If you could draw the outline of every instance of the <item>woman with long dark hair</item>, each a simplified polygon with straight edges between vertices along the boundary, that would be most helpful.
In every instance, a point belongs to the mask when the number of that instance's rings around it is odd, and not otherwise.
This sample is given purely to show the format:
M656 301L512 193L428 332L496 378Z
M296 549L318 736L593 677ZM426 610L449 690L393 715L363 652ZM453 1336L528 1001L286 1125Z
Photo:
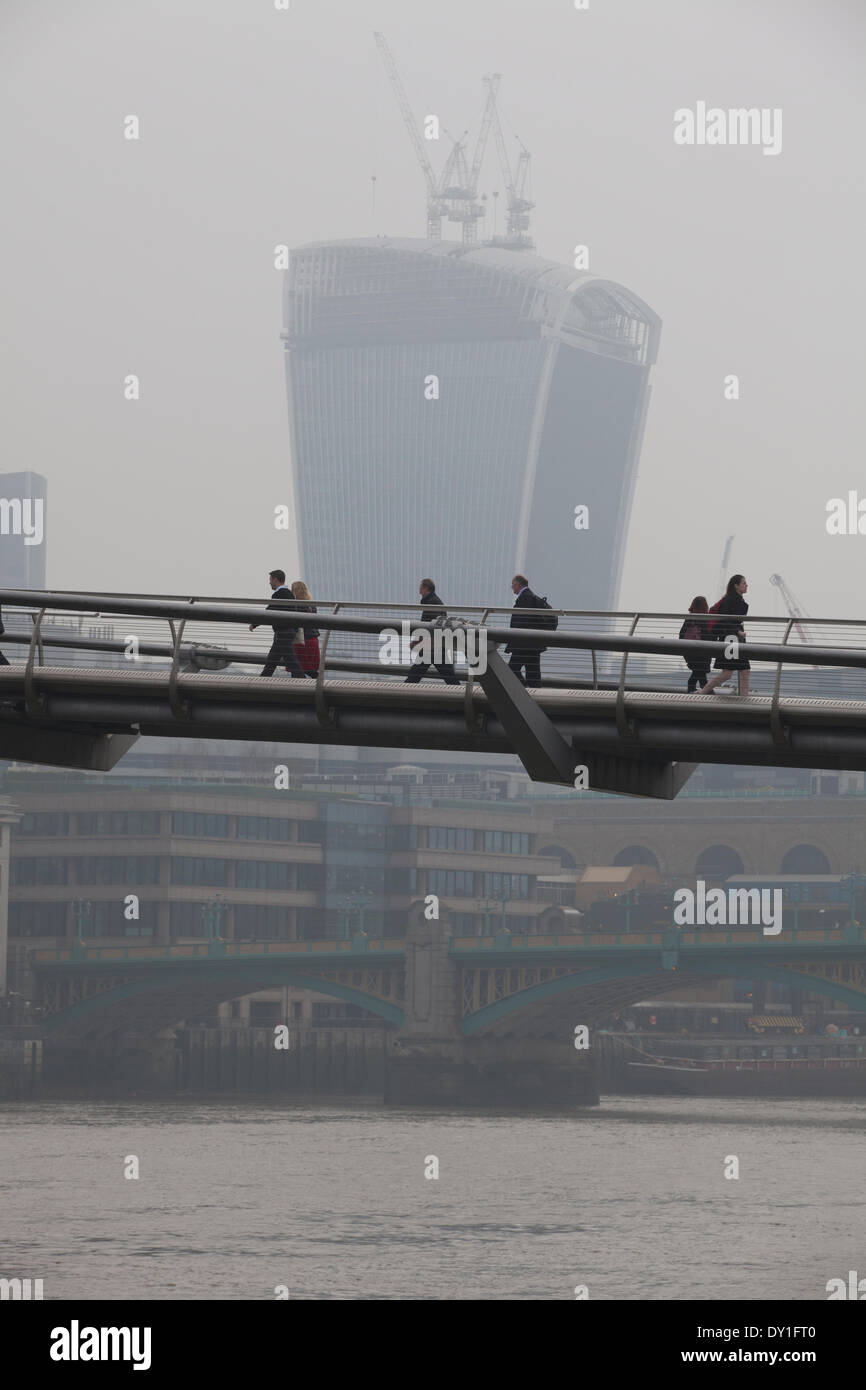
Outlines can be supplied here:
M717 617L711 632L712 639L727 642L733 637L738 642L745 642L746 638L742 620L748 612L748 605L743 597L749 585L743 575L735 574L728 582L726 592L716 611ZM716 686L731 678L735 670L738 674L738 694L745 696L749 695L750 664L747 659L724 654L715 660L714 666L718 674L712 677L703 687L702 694L712 693Z
M305 676L317 678L320 662L319 631L316 627L305 623L302 627L301 633L303 640L295 643L295 651ZM317 609L309 589L303 580L297 580L291 585L293 597L298 601L295 606L300 612L316 614Z
M707 599L703 596L696 596L689 607L688 614L679 632L679 639L684 640L707 640L707 619L703 616L708 613ZM691 672L687 685L687 693L694 693L697 687L703 687L707 682L711 658L703 655L686 657L685 661Z

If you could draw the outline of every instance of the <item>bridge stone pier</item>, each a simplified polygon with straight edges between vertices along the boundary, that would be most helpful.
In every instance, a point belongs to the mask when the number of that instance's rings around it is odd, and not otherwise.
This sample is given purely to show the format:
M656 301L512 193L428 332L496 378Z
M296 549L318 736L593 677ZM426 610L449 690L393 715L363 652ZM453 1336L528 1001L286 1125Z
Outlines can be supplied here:
M526 1037L466 1037L461 1032L461 967L450 953L451 931L446 912L436 920L426 920L423 903L414 903L410 911L406 945L404 1021L399 1030L386 1035L385 1104L408 1106L488 1106L543 1109L598 1104L599 1097L586 1053L576 1051L571 1041Z

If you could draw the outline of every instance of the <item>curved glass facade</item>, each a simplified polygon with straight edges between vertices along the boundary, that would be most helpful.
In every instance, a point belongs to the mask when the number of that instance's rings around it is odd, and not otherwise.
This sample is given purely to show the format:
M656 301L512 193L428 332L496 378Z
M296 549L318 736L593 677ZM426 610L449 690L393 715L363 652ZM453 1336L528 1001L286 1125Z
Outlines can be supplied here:
M560 607L612 608L616 603L623 543L659 326L655 314L623 288L525 253L481 247L473 250L442 242L374 240L315 245L292 252L285 297L285 333L296 509L302 570L314 593L324 598L401 602L416 595L419 577L432 575L446 603L510 603L510 579L516 569L526 569L534 588ZM589 529L575 530L575 506L589 506Z

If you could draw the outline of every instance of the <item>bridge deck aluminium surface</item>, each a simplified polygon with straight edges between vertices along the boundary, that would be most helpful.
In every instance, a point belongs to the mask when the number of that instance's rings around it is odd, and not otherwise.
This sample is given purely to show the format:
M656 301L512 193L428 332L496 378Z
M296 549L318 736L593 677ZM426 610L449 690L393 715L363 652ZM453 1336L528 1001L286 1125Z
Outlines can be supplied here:
M351 680L327 677L324 685L333 706L407 708L422 706L461 710L466 700L465 686L448 686L436 676L411 685L402 680ZM315 705L315 683L278 675L271 677L202 672L179 675L176 682L178 691L213 703L229 696L238 704L308 706ZM708 716L736 723L765 721L773 701L770 696L752 695L744 697L725 692L711 695L626 690L628 712L647 716L672 711L688 720L703 723ZM166 670L154 670L40 666L34 673L37 689L44 693L72 690L100 695L118 692L167 694L171 678ZM799 697L782 697L777 705L790 721L808 722L821 712L834 722L841 719L866 729L866 700ZM577 688L531 688L532 699L543 708L559 714L572 710L611 712L617 705L618 691ZM23 666L0 667L0 693L23 690L25 673ZM476 683L471 698L478 709L490 708L488 699Z
M447 686L437 677L411 685L402 680L299 680L207 672L184 674L130 667L126 669L37 666L28 673L23 665L0 667L0 729L63 730L242 739L513 753L516 747L479 684ZM685 694L621 690L540 688L529 695L574 754L575 762L592 755L653 761L754 763L758 765L866 769L866 702L853 699Z

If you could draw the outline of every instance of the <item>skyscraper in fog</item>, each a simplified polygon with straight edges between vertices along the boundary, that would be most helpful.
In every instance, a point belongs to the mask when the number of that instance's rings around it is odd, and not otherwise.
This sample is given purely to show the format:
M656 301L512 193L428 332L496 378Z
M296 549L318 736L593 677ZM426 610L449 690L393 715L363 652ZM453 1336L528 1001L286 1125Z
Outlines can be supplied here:
M46 543L45 539L47 488L46 478L30 471L15 473L0 474L0 588L44 589L46 572Z
M414 595L420 575L433 575L447 601L509 603L511 574L522 569L556 607L614 608L660 323L649 307L626 288L521 251L417 239L364 239L312 244L293 251L286 280L284 314L292 456L300 555L304 577L320 597L397 601ZM588 529L575 529L577 507L588 507Z

